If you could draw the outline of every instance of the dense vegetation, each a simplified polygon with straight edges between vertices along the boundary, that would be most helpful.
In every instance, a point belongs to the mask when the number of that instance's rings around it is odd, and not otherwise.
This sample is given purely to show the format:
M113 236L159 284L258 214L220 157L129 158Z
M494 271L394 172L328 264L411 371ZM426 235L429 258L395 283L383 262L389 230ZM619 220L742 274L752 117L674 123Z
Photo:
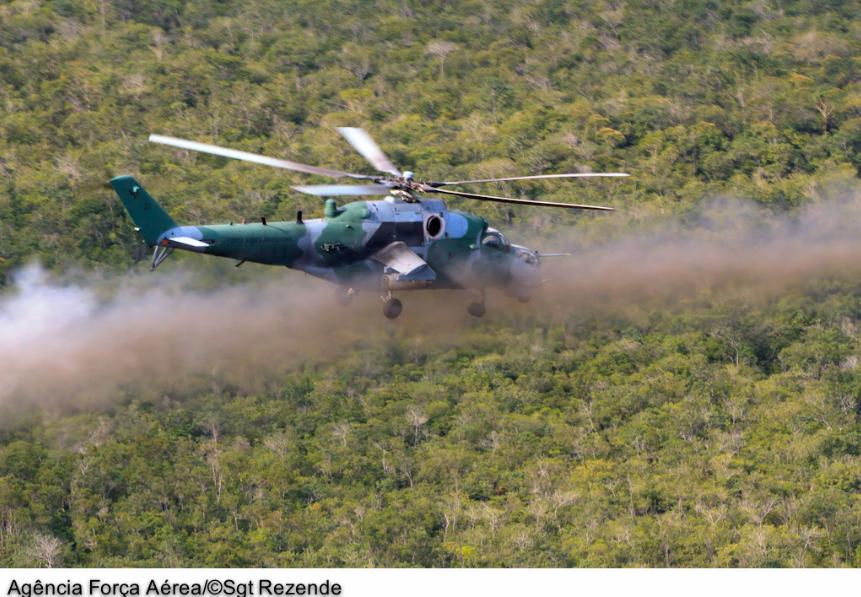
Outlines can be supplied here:
M198 390L126 396L110 409L47 415L0 428L0 565L18 565L691 566L861 565L861 381L859 333L861 287L838 279L759 300L706 293L675 304L549 316L511 315L469 326L456 340L417 344L404 332L383 333L338 348L329 359L292 363L261 393L204 380ZM148 145L148 132L163 132L336 167L365 168L331 127L348 123L367 127L396 162L427 177L588 169L630 170L635 179L586 185L524 185L508 192L616 205L631 214L684 213L712 195L747 196L779 214L820 199L831 180L857 180L861 161L861 6L858 1L501 1L423 2L95 0L17 0L0 5L0 280L33 257L58 271L69 265L123 271L141 254L141 245L105 181L119 172L134 172L180 221L197 222L320 211L317 202L289 190L297 179L268 169ZM471 204L466 207L523 234L572 227L588 238L596 218Z

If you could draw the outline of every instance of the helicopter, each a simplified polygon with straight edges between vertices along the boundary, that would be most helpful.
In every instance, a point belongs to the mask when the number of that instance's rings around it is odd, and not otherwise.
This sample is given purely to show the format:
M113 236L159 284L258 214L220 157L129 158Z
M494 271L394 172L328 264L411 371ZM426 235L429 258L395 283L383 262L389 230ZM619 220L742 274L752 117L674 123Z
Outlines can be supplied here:
M476 299L468 305L468 313L477 318L486 314L485 299L487 288L499 288L508 296L526 303L543 281L540 274L541 259L565 253L543 253L509 242L503 234L478 215L448 209L444 201L427 195L438 195L510 204L582 210L613 211L611 207L534 200L473 193L449 188L477 184L525 180L629 176L621 172L562 173L451 181L419 181L412 172L398 169L366 131L360 128L340 127L338 133L381 174L360 174L290 161L175 137L151 134L150 142L333 179L348 178L363 181L354 185L333 184L292 186L297 191L325 198L323 219L304 219L300 210L293 221L266 221L209 225L178 225L132 176L124 175L113 178L110 182L147 245L154 247L150 269L155 270L175 249L235 259L238 267L246 262L285 266L337 284L337 301L346 306L361 289L378 293L383 302L383 316L393 320L401 314L404 305L392 293L420 289L461 289L473 292ZM335 196L385 196L376 200L363 200L338 205Z

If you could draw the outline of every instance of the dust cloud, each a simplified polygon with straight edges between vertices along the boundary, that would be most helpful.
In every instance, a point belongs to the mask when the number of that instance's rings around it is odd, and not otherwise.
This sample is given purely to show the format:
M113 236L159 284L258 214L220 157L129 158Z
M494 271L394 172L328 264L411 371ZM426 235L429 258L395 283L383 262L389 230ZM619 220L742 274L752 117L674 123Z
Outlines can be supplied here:
M36 263L15 272L10 290L0 295L0 426L18 414L72 411L103 407L130 397L154 399L177 392L234 386L245 391L261 391L286 371L323 362L335 363L350 350L365 352L369 359L395 341L410 350L423 350L428 342L453 340L468 318L464 306L434 299L456 293L443 291L406 299L409 311L395 322L383 318L381 300L374 292L362 292L347 308L336 303L335 286L300 273L258 265L239 283L212 282L212 274L164 265L157 271L114 276L77 272L59 276L51 274Z
M726 296L766 298L831 277L849 279L861 275L861 194L856 189L830 193L830 199L808 205L792 214L774 214L748 201L723 198L708 202L694 212L681 217L655 218L608 232L609 240L600 240L585 244L572 239L570 234L551 239L542 239L540 245L573 252L573 256L546 259L542 269L550 280L543 286L539 301L545 302L545 311L565 312L575 309L612 309L636 303L655 305L690 298L705 290L718 290Z
M16 273L11 291L0 299L0 412L27 405L83 407L102 404L123 395L126 389L159 392L181 387L199 377L214 377L246 386L279 365L318 354L332 344L349 341L350 328L343 324L330 292L324 292L323 284L312 284L300 275L294 284L270 281L209 289L203 288L196 274L181 271L131 275L110 281L92 275L74 283L51 278L39 265L31 265Z
M670 303L708 288L731 292L773 294L829 276L853 277L861 274L861 204L857 190L811 205L790 216L769 214L747 202L722 200L684 216L643 221L626 220L623 212L583 233L575 229L531 244L547 249L572 250L574 256L545 259L548 281L527 306L489 292L487 317L473 321L464 311L471 293L441 291L403 294L405 313L394 323L383 318L379 298L366 292L345 309L335 303L333 286L293 271L212 287L201 284L198 273L163 266L158 272L99 277L93 274L77 275L74 282L50 275L36 264L18 271L9 290L0 296L0 421L11 413L100 407L133 396L151 396L191 387L205 387L214 380L248 389L262 388L280 372L294 370L307 362L335 361L347 352L367 354L369 360L395 341L422 353L437 344L456 345L465 327L510 325L512 314L524 326L636 304Z

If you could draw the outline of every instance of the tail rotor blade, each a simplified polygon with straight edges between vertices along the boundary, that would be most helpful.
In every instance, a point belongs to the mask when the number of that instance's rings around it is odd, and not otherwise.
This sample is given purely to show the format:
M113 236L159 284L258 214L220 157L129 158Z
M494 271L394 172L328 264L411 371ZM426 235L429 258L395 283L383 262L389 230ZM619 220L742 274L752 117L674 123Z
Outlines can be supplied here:
M379 171L389 173L400 177L402 174L391 162L381 149L365 130L360 128L350 127L339 127L338 130L351 145L372 165Z
M150 142L171 146L183 149L205 153L294 171L335 178L349 177L359 179L377 179L375 176L350 173L333 169L308 165L290 161L222 147L210 144L193 141L167 136L152 134L149 138Z

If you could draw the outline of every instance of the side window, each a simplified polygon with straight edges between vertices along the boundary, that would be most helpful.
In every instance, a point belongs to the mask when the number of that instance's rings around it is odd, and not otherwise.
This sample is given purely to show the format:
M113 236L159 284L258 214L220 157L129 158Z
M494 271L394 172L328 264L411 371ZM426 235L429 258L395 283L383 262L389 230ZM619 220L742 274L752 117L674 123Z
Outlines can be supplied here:
M483 246L489 247L498 250L507 252L510 248L510 246L508 242L502 234L502 233L497 230L489 227L485 232L481 241Z

